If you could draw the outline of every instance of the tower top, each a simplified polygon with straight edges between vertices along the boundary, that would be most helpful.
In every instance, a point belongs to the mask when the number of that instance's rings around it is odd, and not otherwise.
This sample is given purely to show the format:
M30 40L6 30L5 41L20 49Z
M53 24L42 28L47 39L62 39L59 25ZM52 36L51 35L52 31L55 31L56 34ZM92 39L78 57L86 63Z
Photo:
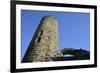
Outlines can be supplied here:
M58 24L57 20L55 16L48 16L50 15L42 17L42 19L40 23L41 24L46 27L46 26L50 26L49 28L52 29L57 27L58 29ZM54 25L52 26L50 25Z
M52 16L47 15L49 16L44 16L43 19L56 19L56 17Z
M42 21L46 21L50 20L53 21L57 21L56 18L57 17L51 16L47 15L49 16L44 16L42 19Z

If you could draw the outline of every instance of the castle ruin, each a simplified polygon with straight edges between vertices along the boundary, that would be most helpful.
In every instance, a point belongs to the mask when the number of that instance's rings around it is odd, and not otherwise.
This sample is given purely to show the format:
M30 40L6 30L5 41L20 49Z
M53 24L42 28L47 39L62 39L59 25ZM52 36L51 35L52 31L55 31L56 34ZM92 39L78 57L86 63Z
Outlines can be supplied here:
M52 61L53 58L59 57L63 57L63 53L62 55L61 51L59 51L58 46L58 24L56 18L52 16L44 16L41 20L39 25L38 26L38 27L32 39L26 52L22 61L23 62L39 62L48 61Z
M22 60L22 62L39 62L54 61L58 61L73 60L83 60L90 59L90 52L82 49L69 48L65 48L60 50L58 48L58 24L56 18L52 16L44 16L41 20L39 25L38 26L36 31L28 47L24 56ZM74 55L70 57L64 57L64 55L67 55L66 54Z

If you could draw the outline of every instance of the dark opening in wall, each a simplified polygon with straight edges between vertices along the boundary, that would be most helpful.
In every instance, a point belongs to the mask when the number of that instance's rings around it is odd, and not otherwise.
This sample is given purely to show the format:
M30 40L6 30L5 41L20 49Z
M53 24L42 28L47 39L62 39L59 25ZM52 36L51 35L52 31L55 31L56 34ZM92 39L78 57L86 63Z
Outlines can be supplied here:
M39 39L38 37L37 42L40 42L41 38L41 36L43 33L42 29L39 36Z
M43 34L43 31L41 31L40 36Z
M38 42L40 42L41 38L40 36L37 41Z

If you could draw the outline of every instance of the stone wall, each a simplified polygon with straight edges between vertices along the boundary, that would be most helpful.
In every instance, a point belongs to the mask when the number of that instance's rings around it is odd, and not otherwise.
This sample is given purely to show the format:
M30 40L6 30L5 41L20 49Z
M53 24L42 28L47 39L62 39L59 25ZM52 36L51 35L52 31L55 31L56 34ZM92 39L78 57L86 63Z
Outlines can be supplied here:
M31 41L29 46L22 61L23 62L38 62L49 61L53 61L52 58L61 57L64 55L58 50L58 24L56 18L52 16L46 16L42 18L40 23L36 31L34 36L33 37L32 41Z

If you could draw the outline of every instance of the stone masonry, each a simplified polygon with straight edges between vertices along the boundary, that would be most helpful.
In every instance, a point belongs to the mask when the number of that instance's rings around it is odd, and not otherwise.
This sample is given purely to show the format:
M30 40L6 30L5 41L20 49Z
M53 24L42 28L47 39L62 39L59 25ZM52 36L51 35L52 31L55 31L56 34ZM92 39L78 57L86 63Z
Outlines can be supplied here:
M23 62L41 62L50 61L54 61L51 59L58 57L63 57L63 53L62 55L61 51L59 51L58 46L58 24L56 18L52 16L44 16L41 20L41 21L34 35L32 40L31 41L27 50L22 61Z

